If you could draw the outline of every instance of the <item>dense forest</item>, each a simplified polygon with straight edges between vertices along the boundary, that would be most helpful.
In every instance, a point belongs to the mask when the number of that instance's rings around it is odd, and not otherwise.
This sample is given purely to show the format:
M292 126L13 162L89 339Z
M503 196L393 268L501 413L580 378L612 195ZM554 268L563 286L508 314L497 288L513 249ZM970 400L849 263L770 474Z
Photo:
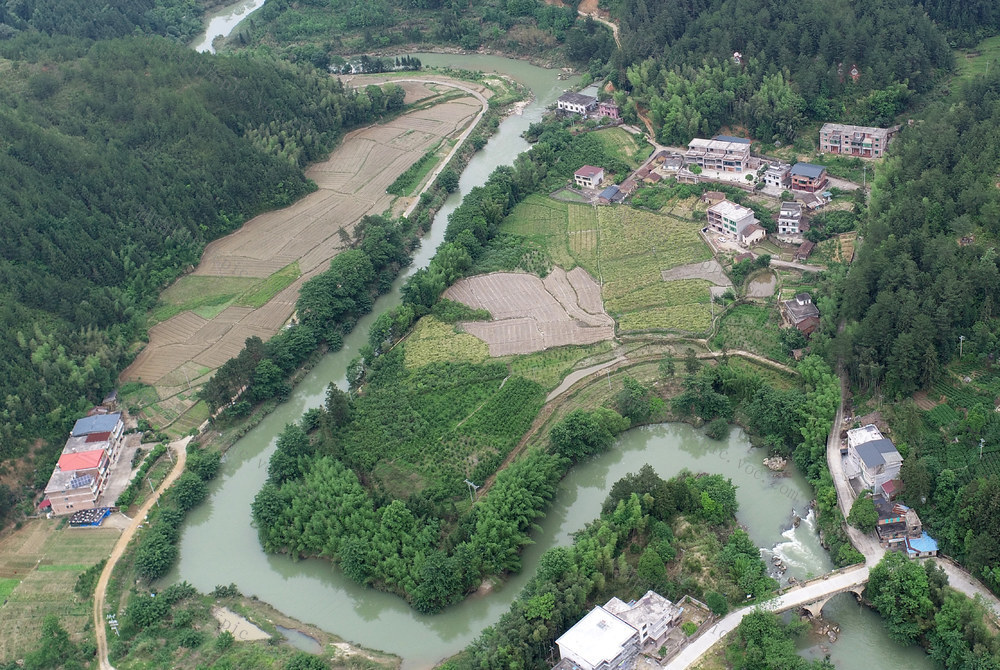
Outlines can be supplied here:
M647 109L661 142L684 142L696 135L709 136L725 125L739 124L764 142L793 140L798 127L807 119L887 125L905 108L914 94L928 91L941 70L950 66L952 55L944 35L920 9L903 0L874 3L861 1L791 0L710 0L654 3L643 0L615 0L610 7L622 26L623 46L612 73L632 96L618 95L630 114L637 106ZM855 64L860 72L856 80L849 73ZM742 53L742 63L734 62L733 53Z
M159 35L173 38L180 42L187 41L203 30L203 5L195 0L114 0L98 3L81 0L20 0L0 5L0 40L9 39L19 34L43 33L50 36L59 35L95 40L118 38L136 34Z
M538 0L509 0L505 2L474 1L457 3L444 0L408 0L401 2L378 0L362 3L345 0L308 0L302 1L270 0L232 40L239 45L277 45L278 50L292 59L308 60L321 67L342 64L345 56L399 45L429 43L449 45L473 51L483 46L523 55L550 57L560 52L575 63L607 62L616 47L609 30L591 19L578 17L574 1L558 7Z
M995 102L1000 91L1000 76L991 76L968 85L955 105L943 103L928 108L923 121L901 133L873 186L865 230L865 243L837 291L842 297L839 314L850 324L836 339L854 383L865 389L878 385L889 397L905 396L936 381L943 364L959 351L959 335L971 340L962 350L992 362L1000 351L995 335L1000 325L994 304L1000 288L1000 270L992 241L1000 232L1000 190L996 186L1000 152L1000 110Z
M0 43L0 55L12 57L30 51L30 56L10 62L0 83L0 173L0 201L6 217L0 237L0 370L6 392L0 408L0 456L22 453L30 438L61 435L77 414L112 386L145 322L145 314L164 285L197 260L205 243L237 228L244 220L265 209L286 205L314 187L303 177L301 166L328 153L344 129L402 107L402 91L353 92L321 71L265 57L216 57L197 53L163 39L135 38L92 43L22 36Z

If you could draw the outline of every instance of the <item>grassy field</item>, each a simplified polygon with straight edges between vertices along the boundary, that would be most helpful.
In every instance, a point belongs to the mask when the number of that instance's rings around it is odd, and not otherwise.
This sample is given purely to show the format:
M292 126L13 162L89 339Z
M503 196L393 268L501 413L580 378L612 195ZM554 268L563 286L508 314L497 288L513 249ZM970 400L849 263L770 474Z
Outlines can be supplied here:
M610 342L604 341L592 345L560 347L539 352L511 357L507 359L512 374L518 375L537 382L548 392L556 388L567 375L574 370L584 368L611 359L616 355Z
M534 194L527 198L515 208L502 224L502 231L523 236L547 250L553 262L567 270L577 265L567 248L566 235L570 208L577 209L592 209L587 206L568 203L554 200L543 195Z
M713 346L717 348L740 349L759 354L780 362L788 362L789 358L779 340L779 334L781 321L776 309L772 307L762 307L754 305L737 305L721 319L718 332L712 339Z
M487 343L469 334L457 332L454 325L444 323L431 316L425 316L418 321L410 334L403 343L406 368L413 369L437 362L456 361L477 363L490 358Z
M184 311L192 311L203 318L212 319L232 304L247 307L260 308L295 281L301 275L297 261L262 279L250 277L228 277L193 275L184 276L163 292L160 298L162 303L152 313L152 322L162 322Z
M711 259L711 254L698 235L698 224L680 222L673 218L626 207L598 209L600 233L599 258L598 267L584 266L603 282L602 294L607 311L619 322L621 330L661 329L693 333L703 332L711 325L709 283L701 280L663 282L660 271L681 265Z
M31 520L19 531L0 542L0 602L7 601L0 609L0 659L15 659L36 646L40 635L42 620L48 614L57 614L62 625L74 639L80 639L90 622L89 603L74 592L77 577L86 569L106 558L119 535L118 530L101 528L74 529L60 526L62 522L39 519Z
M987 66L992 69L1000 66L1000 36L993 36L982 41L974 49L964 50L957 50L956 55L956 75L952 80L952 87L956 89L959 82L986 74Z
M578 265L587 270L602 286L602 296L607 310L619 323L621 330L666 330L687 333L703 333L711 324L709 283L702 280L663 282L660 271L677 266L711 259L711 253L698 235L699 224L625 206L598 208L553 200L544 196L533 195L517 206L502 224L502 231L524 236L545 249L556 264L568 270Z
M618 157L632 169L636 169L653 153L653 147L648 143L618 127L596 130L594 134L609 153Z

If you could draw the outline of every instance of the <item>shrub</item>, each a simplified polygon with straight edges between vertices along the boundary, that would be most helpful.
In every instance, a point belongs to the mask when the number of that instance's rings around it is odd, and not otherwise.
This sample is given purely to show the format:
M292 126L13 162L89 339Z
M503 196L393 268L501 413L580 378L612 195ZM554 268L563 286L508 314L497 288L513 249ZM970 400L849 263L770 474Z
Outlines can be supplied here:
M686 621L682 626L682 630L687 636L691 636L697 631L698 627L693 621Z
M715 440L721 440L727 437L729 433L730 427L729 423L724 418L717 418L710 422L707 426L705 431L707 436Z

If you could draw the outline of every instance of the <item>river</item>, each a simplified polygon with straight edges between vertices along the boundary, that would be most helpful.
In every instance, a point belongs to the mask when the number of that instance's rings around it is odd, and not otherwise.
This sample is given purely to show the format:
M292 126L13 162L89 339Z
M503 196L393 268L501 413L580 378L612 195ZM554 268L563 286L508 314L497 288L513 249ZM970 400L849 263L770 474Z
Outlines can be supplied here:
M357 586L323 560L299 561L263 553L251 524L250 503L266 478L267 463L283 425L297 420L307 408L321 405L328 382L346 387L346 366L366 341L369 326L377 315L399 303L399 286L418 268L426 266L443 237L446 220L468 190L482 183L497 166L510 163L528 144L519 136L574 81L557 81L555 71L541 69L520 61L481 55L415 54L427 65L454 65L468 69L499 70L517 79L534 91L535 98L522 114L510 116L462 174L459 191L444 203L411 266L346 339L343 350L326 356L297 386L289 398L229 450L207 501L189 513L182 532L178 565L166 581L185 579L203 591L234 582L244 594L257 596L287 614L320 627L357 644L398 654L405 668L426 668L466 646L482 629L498 620L535 570L539 556L551 546L570 544L572 534L598 515L602 501L613 482L649 462L664 478L683 470L724 474L738 484L739 519L768 559L776 552L789 567L787 575L802 579L828 571L831 565L818 540L808 508L811 493L800 475L776 476L761 465L763 453L750 447L745 435L736 429L725 442L715 442L685 424L667 424L626 432L611 451L574 468L560 484L559 493L523 555L524 569L486 596L475 596L441 614L428 617L414 612L398 597ZM894 648L873 614L860 623L866 643L857 645L869 670L896 669ZM844 641L833 645L838 654L846 654L844 668L862 665L846 646L856 626L843 624ZM806 518L796 529L791 526L793 512ZM926 668L916 659L909 667ZM882 653L870 654L873 643Z
M228 36L242 20L264 5L265 0L241 0L239 2L216 9L205 17L206 25L206 31L192 42L192 48L199 52L215 53L214 42L216 38Z

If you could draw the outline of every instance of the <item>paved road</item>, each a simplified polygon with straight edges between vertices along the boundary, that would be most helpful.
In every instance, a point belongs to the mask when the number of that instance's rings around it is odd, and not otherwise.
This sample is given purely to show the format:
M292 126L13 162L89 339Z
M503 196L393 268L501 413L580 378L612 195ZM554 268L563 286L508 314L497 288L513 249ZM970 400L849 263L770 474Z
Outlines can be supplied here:
M186 448L192 437L186 437L170 444L170 448L175 454L174 466L155 493L148 499L138 511L129 526L122 534L114 547L102 572L96 587L93 613L98 652L99 670L115 670L108 659L107 628L104 616L106 589L115 565L121 557L130 541L144 520L146 515L161 495L183 472L187 454Z
M814 580L800 587L795 588L776 598L761 605L763 609L780 612L815 602L829 594L867 583L869 571L868 566L860 566L832 575L825 579ZM701 635L664 666L669 670L684 670L699 660L713 645L735 629L746 615L753 611L757 606L749 606L731 613Z
M386 83L408 82L441 85L461 90L476 98L481 103L482 108L472 123L468 126L458 138L455 145L445 158L432 172L420 192L415 195L413 201L404 211L403 216L408 218L419 203L421 195L428 190L455 154L462 146L470 134L477 126L488 109L489 103L488 99L479 92L468 87L449 81L426 79L392 79Z

